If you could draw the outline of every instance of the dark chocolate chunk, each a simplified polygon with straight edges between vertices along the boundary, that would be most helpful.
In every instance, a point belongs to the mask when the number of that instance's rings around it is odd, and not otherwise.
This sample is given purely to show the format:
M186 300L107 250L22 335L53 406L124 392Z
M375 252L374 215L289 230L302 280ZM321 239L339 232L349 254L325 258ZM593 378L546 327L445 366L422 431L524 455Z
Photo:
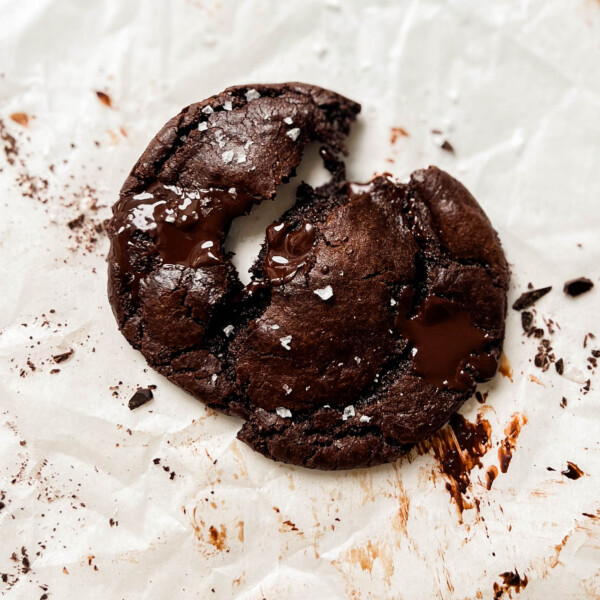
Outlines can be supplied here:
M557 360L555 364L555 368L557 372L559 375L563 375L564 371L564 362L562 358L561 358Z
M474 197L458 182L435 166L413 173L409 183L400 183L385 175L364 184L346 183L342 155L344 138L361 107L328 90L302 84L238 86L185 109L167 124L150 144L124 184L110 222L109 297L122 332L156 370L211 407L246 420L237 437L270 458L311 468L342 469L393 461L444 424L482 382L494 376L503 344L508 269L498 237ZM321 157L333 177L330 183L315 189L303 183L298 189L296 205L267 229L266 240L251 271L252 283L243 287L223 245L232 220L274 196L278 185L293 175L308 141L322 144Z
M569 479L576 480L583 476L584 472L575 464L567 460L567 468L560 473Z
M153 399L153 392L148 388L139 388L130 399L128 403L128 408L131 410L138 408L147 403Z
M536 303L539 299L551 291L552 287L551 286L542 288L525 292L513 303L512 308L518 311L523 310L530 307Z
M566 294L570 296L575 297L580 295L592 289L594 284L590 279L584 277L580 277L566 282L563 289Z

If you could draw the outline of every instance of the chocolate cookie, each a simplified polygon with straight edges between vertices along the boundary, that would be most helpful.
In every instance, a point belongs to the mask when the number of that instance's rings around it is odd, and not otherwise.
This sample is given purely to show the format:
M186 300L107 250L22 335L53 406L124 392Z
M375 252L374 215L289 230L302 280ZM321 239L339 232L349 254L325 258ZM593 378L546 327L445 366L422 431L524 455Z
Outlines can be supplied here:
M208 405L246 420L237 436L263 455L293 464L322 469L344 469L392 461L444 424L474 391L476 384L494 376L503 341L508 270L498 237L477 202L461 184L435 167L415 172L406 185L382 175L365 184L347 183L339 155L359 105L330 91L303 84L237 86L185 109L163 127L143 154L123 186L110 225L109 296L120 328L133 347L140 349L152 367ZM323 160L333 179L317 189L301 184L295 206L267 230L265 243L252 270L252 282L244 288L223 246L232 219L249 211L254 204L274 197L277 185L294 175L306 144L313 139L321 143Z

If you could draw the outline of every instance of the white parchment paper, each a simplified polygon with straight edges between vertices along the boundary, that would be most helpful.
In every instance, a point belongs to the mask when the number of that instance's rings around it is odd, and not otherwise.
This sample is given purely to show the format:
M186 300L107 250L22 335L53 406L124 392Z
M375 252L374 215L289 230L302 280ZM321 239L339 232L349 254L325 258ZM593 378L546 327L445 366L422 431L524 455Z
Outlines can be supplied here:
M9 598L180 598L299 599L530 598L591 598L600 595L600 381L589 357L600 341L584 337L589 331L599 336L600 275L600 3L596 0L415 0L363 2L359 0L172 0L1 0L0 17L0 207L0 595ZM468 497L480 504L460 514L432 453L415 453L395 464L350 472L313 472L268 461L234 439L240 421L214 413L151 371L119 334L105 295L107 238L100 230L125 176L157 129L184 106L237 83L302 80L334 89L362 103L363 113L350 138L349 178L362 181L383 170L402 178L415 169L435 163L463 181L479 200L499 232L513 270L510 303L531 283L554 289L534 307L556 358L563 357L566 377L534 365L539 340L523 336L518 312L509 310L505 352L514 375L493 380L485 405L470 400L462 412L469 421L484 417L492 427L492 446L472 473ZM232 241L240 265L248 265L266 225L293 200L292 185L274 203L235 225ZM486 490L485 469L498 463L497 449L513 416L525 419L509 469ZM575 300L562 294L563 281L583 275L593 279L597 288ZM157 385L153 402L131 413L126 404L137 386ZM575 481L562 475L570 460L585 473ZM506 585L502 573L518 573L527 587ZM310 159L302 169L306 179L320 176ZM52 357L74 350L69 359L58 363ZM558 323L550 337L544 318ZM450 141L455 153L439 148L442 140ZM391 142L391 127L406 131Z

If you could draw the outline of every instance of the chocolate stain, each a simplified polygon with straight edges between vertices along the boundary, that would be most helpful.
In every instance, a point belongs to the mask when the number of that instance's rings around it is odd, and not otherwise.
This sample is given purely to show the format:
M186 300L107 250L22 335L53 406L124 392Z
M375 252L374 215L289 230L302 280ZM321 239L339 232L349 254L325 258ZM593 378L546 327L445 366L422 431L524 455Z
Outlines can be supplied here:
M19 124L24 127L27 127L29 123L29 116L27 113L21 112L15 112L10 115L10 118L15 122Z
M352 548L345 554L345 562L351 563L359 565L362 571L366 571L372 574L372 570L375 562L378 558L381 563L383 570L383 577L389 587L394 570L394 566L392 554L387 544L378 544L369 540L366 545Z
M585 474L576 464L569 461L567 461L567 469L562 471L561 470L561 474L568 478L572 480L577 480Z
M491 424L479 415L474 423L469 422L461 414L454 414L450 419L449 424L429 439L417 446L420 452L427 451L431 448L442 472L447 478L446 488L455 502L461 515L464 509L469 509L477 506L477 503L469 503L464 496L470 487L470 473L475 466L482 467L481 458L491 447Z
M498 600L503 597L506 593L512 598L512 591L518 594L528 585L528 579L526 575L521 576L515 568L515 572L506 572L499 574L503 581L503 584L494 583L493 587L494 591L494 600Z
M498 457L500 464L500 469L502 473L506 473L508 469L514 453L515 452L517 440L522 428L528 421L527 417L518 413L514 413L504 431L506 437L501 443L498 452Z
M226 527L223 523L218 528L212 525L208 529L208 535L206 535L206 524L203 519L197 516L197 507L194 507L191 517L191 523L198 541L203 543L207 543L214 547L219 552L230 552L230 549L226 542L227 534ZM203 553L206 553L207 549L205 546Z
M486 486L487 490L491 489L494 481L498 474L498 469L494 464L487 469L486 474Z
M508 359L504 353L503 353L500 358L498 370L503 376L509 378L512 383L513 381L513 371L510 363Z
M395 144L399 137L409 137L409 134L404 128L400 127L392 127L391 130L390 142L393 146Z
M226 529L225 525L220 525L220 530L213 526L209 527L209 541L218 551L222 551L228 549L225 542L226 538Z
M112 107L112 100L110 96L106 93L102 91L95 91L96 94L101 103L108 107Z

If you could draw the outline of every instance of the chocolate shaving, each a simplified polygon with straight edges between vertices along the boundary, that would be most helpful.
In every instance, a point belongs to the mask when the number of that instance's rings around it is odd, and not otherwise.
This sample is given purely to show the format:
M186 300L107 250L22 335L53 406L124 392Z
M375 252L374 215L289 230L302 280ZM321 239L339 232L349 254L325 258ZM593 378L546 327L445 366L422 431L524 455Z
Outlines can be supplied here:
M538 300L551 291L552 287L548 285L548 287L538 289L530 291L524 293L513 303L512 308L515 310L520 311L530 307L538 301Z
M574 297L578 296L582 294L591 290L594 285L590 279L583 277L582 277L568 281L564 284L563 291L568 295Z
M75 350L71 349L66 352L56 355L52 357L55 363L59 364L66 361L74 354L74 351Z
M148 402L153 399L153 393L151 389L147 388L139 388L134 394L131 398L128 403L128 409L133 410L140 407Z
M561 358L557 360L555 364L555 368L557 372L559 375L563 375L564 371L564 362L562 358Z

